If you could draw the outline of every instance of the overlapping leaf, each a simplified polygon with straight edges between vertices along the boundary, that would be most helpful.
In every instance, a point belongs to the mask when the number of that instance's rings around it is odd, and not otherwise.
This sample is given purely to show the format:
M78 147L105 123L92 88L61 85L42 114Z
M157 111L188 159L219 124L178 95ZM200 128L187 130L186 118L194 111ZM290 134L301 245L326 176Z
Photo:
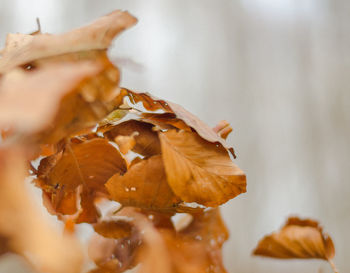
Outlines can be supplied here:
M160 142L158 136L156 132L152 130L153 126L154 125L136 120L129 120L113 126L106 132L105 131L105 136L112 140L119 136L130 136L134 135L135 143L131 150L143 156L148 156L157 155L161 153Z
M126 95L130 97L133 102L142 102L145 108L150 111L162 110L166 113L171 113L175 115L176 119L170 122L171 125L173 125L179 129L186 129L186 126L190 127L196 131L201 137L210 142L218 143L228 150L235 156L233 148L228 145L222 137L215 132L206 124L197 117L192 114L185 109L181 106L175 103L158 99L152 96L148 93L140 93L123 88L120 95ZM177 122L177 120L184 121L181 123ZM157 119L155 116L153 119Z
M68 143L65 147L65 151L46 158L41 161L38 171L38 176L39 182L46 191L50 195L53 206L57 212L65 214L75 212L74 208L76 203L76 192L79 186L82 186L81 200L81 204L83 211L77 222L96 222L97 212L94 207L93 203L95 198L98 193L106 194L107 192L104 186L108 179L117 173L121 174L126 171L126 164L118 150L105 139L96 138L78 143Z
M157 273L172 272L182 273L199 272L226 272L222 264L221 247L224 242L228 237L228 233L226 228L221 219L219 211L216 209L195 215L193 222L186 228L177 233L171 225L156 225L160 222L154 218L147 217L143 214L133 209L122 210L120 215L127 215L132 219L131 222L136 228L130 236L126 237L124 241L132 241L139 240L141 235L141 240L137 247L132 250L139 254L134 257L142 264L138 272L146 273L151 272ZM114 256L118 256L118 250L114 247ZM135 265L135 262L128 262Z
M125 108L122 116L118 115L115 122L112 116L105 124L101 124L100 129L110 140L115 139L119 135L128 136L135 135L135 145L132 150L144 156L149 156L161 153L164 163L167 181L172 191L183 201L190 203L194 202L207 206L217 206L246 191L246 182L244 173L231 161L228 152L232 151L227 145L224 140L232 130L227 122L222 122L215 129L210 128L197 118L179 106L163 100L156 99L147 93L139 93L122 88L120 96L128 96L135 107L137 103L142 102L144 108L148 111L163 111L163 113L157 113L145 112L141 109L134 113L134 118L125 122ZM121 186L113 193L120 192ZM159 149L161 141L161 152ZM151 150L149 153L146 148Z
M125 175L117 174L110 178L106 185L107 188L113 199L125 206L132 206L151 209L169 210L175 208L180 201L174 194L167 183L166 177L161 156L157 155L149 158L133 165Z
M84 27L59 35L43 34L39 31L32 35L10 34L0 58L0 131L2 138L9 142L32 145L25 157L28 161L39 155L44 156L36 170L31 164L30 168L37 176L36 183L43 191L43 202L51 213L66 221L65 230L66 234L74 234L74 223L92 223L97 235L89 250L90 256L98 267L90 272L123 272L141 262L140 272L182 273L197 272L226 272L222 264L221 247L229 235L217 209L204 211L205 206L216 207L246 191L245 175L232 161L229 154L234 152L224 141L232 129L227 122L222 122L213 129L177 104L154 98L149 94L119 88L119 70L108 59L107 50L116 35L136 22L135 18L126 12L115 11ZM8 223L0 220L0 239L4 244L0 253L10 250L15 251L36 262L39 269L44 272L77 272L81 263L81 257L75 241L66 236L60 244L54 230L45 233L44 229L49 229L46 223L36 231L30 217L38 217L28 201L25 196L17 208L9 198L14 195L14 188L6 182L4 195L0 203L0 215L6 220L10 215L5 213L7 201L21 217L27 211L22 220L10 220L9 224L21 226L26 221L31 223L23 230L30 239L18 234L18 229L10 230ZM100 199L117 201L125 208L116 215L128 218L116 219L111 214L109 219L99 213L95 203ZM192 214L192 221L187 227L175 229L171 219L176 212L188 212ZM21 180L12 169L8 174L4 168L5 181ZM43 236L37 246L33 239L41 236L37 232L42 232ZM58 248L45 252L48 243ZM11 235L19 237L13 242ZM67 259L71 251L77 252ZM24 163L12 161L20 166ZM47 239L48 234L56 238ZM24 210L24 204L29 204Z

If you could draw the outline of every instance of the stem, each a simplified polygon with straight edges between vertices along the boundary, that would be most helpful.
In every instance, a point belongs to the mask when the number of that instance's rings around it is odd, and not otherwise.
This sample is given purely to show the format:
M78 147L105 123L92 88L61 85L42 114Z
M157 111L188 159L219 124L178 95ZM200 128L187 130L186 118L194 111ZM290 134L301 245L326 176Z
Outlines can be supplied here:
M339 272L332 260L328 260L329 263L334 273L339 273Z

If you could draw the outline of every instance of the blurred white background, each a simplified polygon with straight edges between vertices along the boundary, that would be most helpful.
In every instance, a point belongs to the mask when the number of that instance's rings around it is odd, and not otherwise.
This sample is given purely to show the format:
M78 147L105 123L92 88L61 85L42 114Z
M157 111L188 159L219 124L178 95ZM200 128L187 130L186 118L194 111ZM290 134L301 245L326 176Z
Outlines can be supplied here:
M332 272L325 262L313 260L301 261L283 261L253 257L251 253L260 238L264 235L278 229L290 214L318 219L333 238L337 249L335 261L342 273L350 272L349 252L350 196L350 53L350 0L178 0L77 0L73 1L63 0L0 0L0 41L2 45L8 32L28 33L36 29L35 17L40 17L43 32L60 33L89 22L115 9L127 9L139 19L137 26L126 32L114 42L111 56L122 69L122 85L132 89L148 91L157 96L179 103L212 126L221 119L227 119L235 130L229 141L237 149L237 164L246 171L248 179L248 192L224 205L224 216L232 235L224 248L224 260L229 272L252 273L289 273ZM0 265L0 272L22 272L24 268L4 259Z

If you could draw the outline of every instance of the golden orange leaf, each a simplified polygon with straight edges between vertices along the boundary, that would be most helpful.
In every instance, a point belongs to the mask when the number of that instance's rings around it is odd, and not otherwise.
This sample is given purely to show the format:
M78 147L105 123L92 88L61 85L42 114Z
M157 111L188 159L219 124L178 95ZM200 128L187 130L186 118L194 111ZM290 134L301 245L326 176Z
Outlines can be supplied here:
M246 191L246 181L245 174L231 160L226 150L220 146L218 146L203 139L193 132L179 131L172 130L159 133L161 143L163 160L169 185L176 195L186 202L195 202L207 206L217 206L229 200Z
M189 130L186 128L190 127L196 131L201 137L208 141L221 145L231 153L235 157L233 148L228 145L225 140L212 129L197 117L185 109L181 106L175 103L158 99L154 97L148 93L141 93L133 91L123 88L120 94L129 96L132 102L136 103L138 102L142 102L145 108L150 111L162 110L166 113L163 113L163 119L164 121L164 115L168 116L169 122L167 123L180 129ZM145 114L145 118L150 120L154 122L160 122L159 117L162 118L162 116L153 116ZM176 114L173 118L169 118L169 114ZM179 122L180 119L183 122Z
M334 266L331 260L335 257L335 249L331 237L327 234L323 232L322 228L317 221L307 219L303 220L296 217L291 217L281 229L280 231L264 237L259 243L253 253L255 255L284 259L292 259L296 258L301 259L321 259L329 261L334 268Z
M154 218L147 217L139 212L129 208L121 212L126 214L133 219L132 221L139 233L142 234L142 243L139 250L138 260L141 262L139 273L187 273L196 272L201 273L208 272L225 273L226 271L222 263L221 248L223 243L228 237L227 230L221 219L219 211L217 209L198 214L194 218L193 222L185 229L177 233L172 226L156 226L154 222Z
M104 133L105 136L112 140L119 136L129 136L134 135L135 144L131 150L144 156L149 156L156 155L161 153L160 143L157 132L152 130L153 126L152 124L135 120L129 120L116 125L112 125L108 126L108 131Z
M161 155L156 155L132 165L128 171L124 175L116 174L107 181L106 186L112 198L118 202L125 206L131 206L159 210L167 210L175 208L180 201L173 193L167 182Z
M47 191L60 197L55 199L54 208L60 208L58 212L66 213L68 208L62 208L62 202L73 197L79 185L83 186L83 190L81 196L81 205L83 209L84 217L80 217L78 222L92 222L96 221L96 211L93 203L96 193L107 193L104 184L116 173L124 173L126 170L126 164L124 160L121 156L118 150L105 139L96 138L78 143L68 143L62 155L55 155L50 157L44 158L40 163L38 170L38 180L43 184L42 188ZM66 203L70 205L67 207L71 207L71 203ZM55 158L59 156L59 160Z

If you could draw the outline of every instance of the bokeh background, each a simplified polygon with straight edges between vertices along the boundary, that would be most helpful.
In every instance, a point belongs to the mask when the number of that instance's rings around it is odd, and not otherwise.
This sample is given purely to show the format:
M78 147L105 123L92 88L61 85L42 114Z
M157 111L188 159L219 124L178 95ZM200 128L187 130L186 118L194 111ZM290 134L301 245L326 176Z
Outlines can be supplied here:
M235 129L229 140L238 153L237 164L246 171L248 179L248 192L232 200L223 206L224 216L232 236L224 248L224 260L229 272L252 273L289 273L332 272L325 262L312 260L304 261L282 261L252 257L251 252L260 238L264 235L278 229L289 215L316 218L333 237L337 251L335 262L342 273L350 272L349 252L350 238L350 200L350 53L350 1L344 0L121 0L30 0L0 0L0 41L2 45L8 32L28 33L36 29L35 17L40 17L43 32L60 33L89 22L115 9L127 9L139 19L138 25L117 38L110 53L113 59L122 69L122 85L132 89L148 91L157 96L179 103L208 123L213 126L221 119L227 119ZM24 268L15 257L3 257L0 262L0 272L25 272Z

